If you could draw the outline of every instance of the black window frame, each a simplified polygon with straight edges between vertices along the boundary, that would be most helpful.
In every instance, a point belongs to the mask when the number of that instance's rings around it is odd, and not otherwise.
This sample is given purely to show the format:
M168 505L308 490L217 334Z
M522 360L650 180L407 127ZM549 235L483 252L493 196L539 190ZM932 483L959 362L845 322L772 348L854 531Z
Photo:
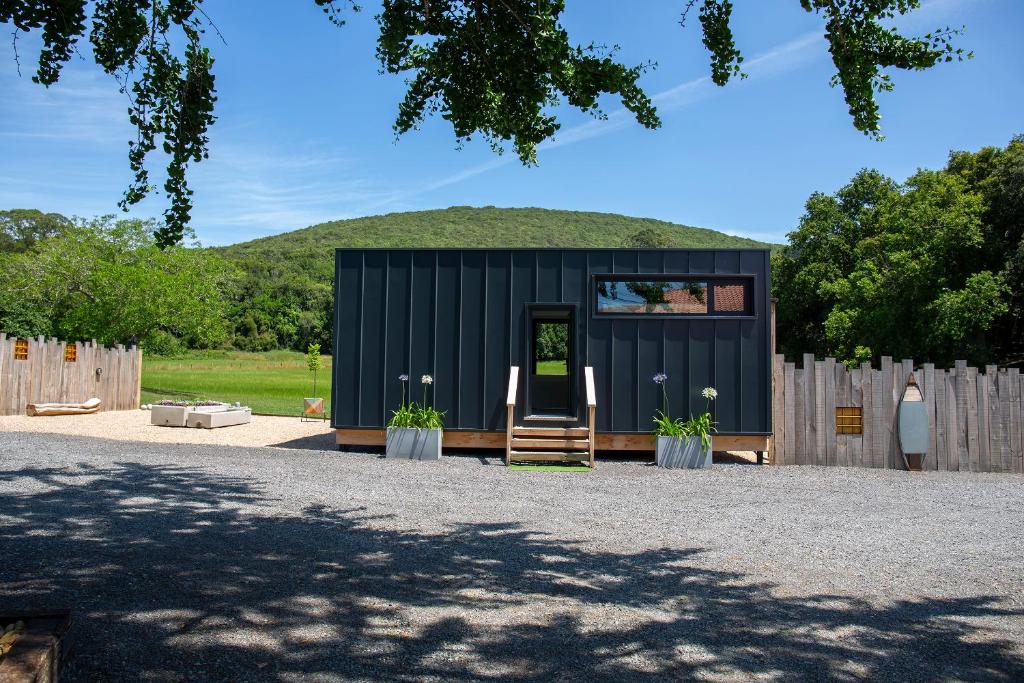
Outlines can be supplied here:
M695 273L596 273L592 274L590 286L591 317L609 319L636 319L651 320L674 319L690 319L707 320L711 319L750 320L757 318L756 276L751 274ZM601 311L598 304L598 281L690 281L707 282L708 303L708 313L636 313L632 312L620 313ZM746 310L739 312L714 312L714 285L744 283Z
M532 389L532 378L535 373L534 362L534 321L545 321L545 312L556 315L566 313L569 322L568 331L568 357L567 362L570 409L565 417L567 422L580 419L580 406L578 386L582 374L577 372L579 367L577 341L576 337L579 326L579 307L577 303L554 302L528 302L525 304L527 319L526 332L527 336L525 348L526 352L524 406L524 419L537 415L533 408Z

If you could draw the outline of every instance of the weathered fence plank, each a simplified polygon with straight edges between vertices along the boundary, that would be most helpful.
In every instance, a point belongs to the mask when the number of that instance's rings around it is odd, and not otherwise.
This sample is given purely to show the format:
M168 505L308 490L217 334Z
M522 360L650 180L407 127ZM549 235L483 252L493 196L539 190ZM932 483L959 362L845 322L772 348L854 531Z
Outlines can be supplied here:
M1021 406L1024 387L1018 368L1009 368L1008 373L1008 380L1010 395L1009 420L1010 428L1010 443L1012 471L1016 473L1024 473L1024 417Z
M48 402L77 403L95 397L102 399L102 410L123 410L137 408L140 400L141 352L137 347L126 348L120 345L114 348L99 347L94 340L90 343L75 343L43 338L28 339L28 358L23 360L13 357L17 339L0 332L0 415L23 414L28 403ZM69 345L76 350L72 358L66 355Z
M805 383L805 372L802 368L794 371L794 392L793 392L796 428L794 434L796 443L794 464L801 465L807 465L806 452L807 421L805 413L805 406L807 395Z
M778 464L785 446L785 411L784 388L784 356L780 354L774 354L772 358L772 427L773 433L770 443L770 450L769 459L774 464Z
M805 422L805 464L818 464L817 441L817 413L815 401L816 391L816 368L814 354L804 354L804 388L805 398L804 402Z
M783 462L788 465L796 465L796 446L797 442L796 423L796 405L797 395L795 381L795 363L784 363L784 380L785 422L786 438L784 444L784 457Z
M822 465L828 465L828 448L826 444L826 433L827 425L825 417L826 406L825 401L827 370L823 361L815 361L814 384L813 388L815 405L814 418L814 448L815 464Z

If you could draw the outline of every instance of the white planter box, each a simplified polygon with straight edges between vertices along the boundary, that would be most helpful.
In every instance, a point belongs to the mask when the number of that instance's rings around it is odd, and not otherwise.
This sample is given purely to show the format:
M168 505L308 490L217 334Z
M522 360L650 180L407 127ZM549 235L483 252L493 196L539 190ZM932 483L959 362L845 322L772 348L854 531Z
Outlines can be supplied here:
M211 406L169 406L153 405L151 409L151 424L161 426L186 427L188 416L193 413L210 413L226 411L231 409L230 405L224 403Z
M414 460L439 460L442 450L442 429L387 428L385 456L389 458L394 458Z
M186 426L196 428L204 428L209 429L244 424L248 424L251 420L251 409L233 409L213 411L195 411L188 414L186 421Z
M670 468L684 468L688 469L705 468L710 468L712 464L712 449L703 450L699 437L689 437L681 439L674 437L658 436L657 440L656 453L656 463L659 467Z
M186 423L186 415L189 408L185 406L167 406L153 405L151 409L151 425L184 427Z

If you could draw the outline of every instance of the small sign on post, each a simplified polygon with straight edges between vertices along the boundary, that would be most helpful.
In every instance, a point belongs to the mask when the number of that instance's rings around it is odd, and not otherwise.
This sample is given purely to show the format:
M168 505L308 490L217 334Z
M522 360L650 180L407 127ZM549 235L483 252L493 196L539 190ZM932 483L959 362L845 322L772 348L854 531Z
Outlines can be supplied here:
M305 398L302 419L305 421L311 421L316 419L325 420L326 417L323 398Z

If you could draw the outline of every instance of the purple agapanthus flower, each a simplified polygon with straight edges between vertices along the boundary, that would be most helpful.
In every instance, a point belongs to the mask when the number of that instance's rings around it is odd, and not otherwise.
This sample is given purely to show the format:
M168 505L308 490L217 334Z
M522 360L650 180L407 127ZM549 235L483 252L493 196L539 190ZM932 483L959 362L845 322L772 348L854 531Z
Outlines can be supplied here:
M401 374L400 374L398 378L401 382L405 382L409 380L409 375L405 373Z
M653 382L657 384L662 385L668 378L667 374L663 373L664 372L659 372L653 376Z

